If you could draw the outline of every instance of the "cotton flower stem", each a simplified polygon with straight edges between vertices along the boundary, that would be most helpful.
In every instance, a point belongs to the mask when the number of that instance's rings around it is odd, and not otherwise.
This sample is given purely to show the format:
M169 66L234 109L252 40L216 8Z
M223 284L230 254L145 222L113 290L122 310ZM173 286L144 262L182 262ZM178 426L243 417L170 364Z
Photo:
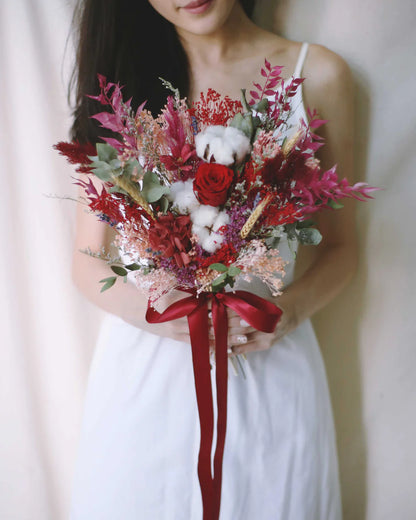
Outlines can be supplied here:
M256 207L241 229L240 234L241 238L245 239L248 235L260 216L263 211L272 200L272 195L270 192Z
M137 204L143 208L151 219L151 220L155 220L152 209L148 202L144 198L139 189L131 180L121 176L117 177L112 177L112 183L121 188L130 195L130 196Z

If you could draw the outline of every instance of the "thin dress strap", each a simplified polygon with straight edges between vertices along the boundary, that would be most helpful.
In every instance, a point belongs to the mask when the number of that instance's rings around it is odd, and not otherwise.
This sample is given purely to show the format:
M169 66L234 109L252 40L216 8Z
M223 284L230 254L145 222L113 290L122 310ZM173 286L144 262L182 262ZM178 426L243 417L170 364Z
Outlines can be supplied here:
M294 73L294 77L297 78L301 76L302 71L304 63L308 50L309 44L306 42L304 42L301 47L298 58Z

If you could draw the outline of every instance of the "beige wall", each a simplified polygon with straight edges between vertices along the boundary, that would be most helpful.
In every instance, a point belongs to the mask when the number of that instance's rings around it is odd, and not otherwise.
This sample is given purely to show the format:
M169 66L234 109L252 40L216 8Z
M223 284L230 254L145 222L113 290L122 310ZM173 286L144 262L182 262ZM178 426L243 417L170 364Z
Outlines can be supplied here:
M416 202L416 0L284 0L278 1L258 0L257 19L261 25L294 39L323 44L342 55L350 65L355 76L357 120L356 139L358 153L357 170L359 177L386 190L377 194L376 200L360 208L358 222L362 247L359 272L352 285L314 320L327 366L337 429L345 520L414 520L416 516L416 326L416 277L414 272L416 261L416 220L414 214Z

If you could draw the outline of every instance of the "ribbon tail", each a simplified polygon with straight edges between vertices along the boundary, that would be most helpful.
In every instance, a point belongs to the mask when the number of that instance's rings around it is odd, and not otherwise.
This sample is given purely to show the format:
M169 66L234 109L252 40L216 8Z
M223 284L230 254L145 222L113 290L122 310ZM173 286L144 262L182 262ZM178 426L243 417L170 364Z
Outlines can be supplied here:
M227 415L228 369L228 354L227 350L228 324L227 312L225 306L214 297L212 308L212 315L215 338L216 372L217 406L218 411L217 420L217 431L216 448L214 458L214 491L213 520L219 519L221 499L222 475L223 457L226 433Z
M198 459L198 475L201 489L203 509L203 520L213 520L213 508L214 502L213 497L214 493L211 466L211 453L212 449L214 425L212 392L211 381L211 370L209 354L209 337L208 314L207 304L203 303L188 315L188 319L192 350L195 384L200 424L200 447Z

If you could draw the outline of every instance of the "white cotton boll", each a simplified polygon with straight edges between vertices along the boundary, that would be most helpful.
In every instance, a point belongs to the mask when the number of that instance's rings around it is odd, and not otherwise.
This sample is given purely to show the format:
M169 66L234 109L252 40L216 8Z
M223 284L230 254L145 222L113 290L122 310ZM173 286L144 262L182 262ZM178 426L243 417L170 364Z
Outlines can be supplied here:
M208 229L208 228L201 226L193 225L192 228L192 232L197 238L198 244L202 246L202 243L209 237L210 233Z
M180 181L173 183L170 187L170 191L169 198L173 203L173 204L181 213L185 213L190 212L198 208L200 204L199 203L194 193L193 188L193 180L188 180L184 182Z
M201 158L209 161L213 158L216 163L229 166L236 162L241 162L244 158L251 150L250 140L245 134L236 128L232 127L225 127L218 125L213 125L196 135L195 139L197 155Z
M197 154L199 157L208 161L210 160L213 155L215 159L215 154L213 151L213 146L212 142L219 139L222 142L225 130L225 127L218 125L213 125L208 127L202 132L198 133L195 137L195 145Z
M251 151L251 147L249 138L241 131L236 128L232 127L226 127L224 135L225 138L236 157L237 162L241 162L245 157Z
M170 199L173 201L174 201L178 193L184 189L185 182L179 181L178 182L172 183L170 186L169 199Z
M179 192L175 200L174 205L178 208L179 212L183 214L195 210L199 205L199 203L195 196L193 192L191 193L184 191Z
M212 226L218 214L218 210L216 207L207 205L201 205L191 213L191 219L194 225L199 226L204 226L208 227Z
M217 231L222 227L228 224L230 220L229 216L225 211L221 211L218 215L214 222L212 227L213 231Z
M195 146L197 155L202 159L205 159L205 154L207 147L208 146L210 137L204 133L202 132L195 136Z
M229 143L223 138L215 137L211 141L209 145L209 159L214 158L216 163L227 166L234 164L234 155L233 150Z
M202 239L201 245L203 249L209 253L214 253L221 245L224 239L224 237L223 236L216 233L210 233L203 241Z

